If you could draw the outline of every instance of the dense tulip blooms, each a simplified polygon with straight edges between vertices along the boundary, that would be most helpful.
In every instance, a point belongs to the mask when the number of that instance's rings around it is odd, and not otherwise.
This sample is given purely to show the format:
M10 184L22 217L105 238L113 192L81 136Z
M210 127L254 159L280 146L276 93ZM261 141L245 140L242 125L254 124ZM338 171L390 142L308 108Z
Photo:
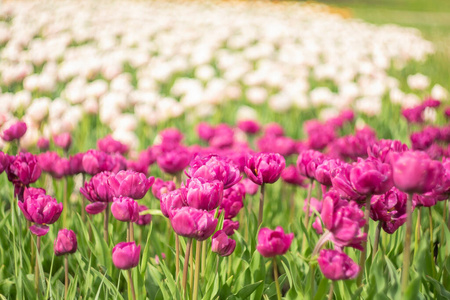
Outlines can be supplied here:
M245 168L245 172L249 178L256 184L261 185L264 183L274 183L280 178L282 170L285 168L285 160L280 154L276 153L259 153L261 154L252 155L248 158L246 167Z
M300 173L298 169L295 165L291 165L287 167L282 171L281 176L282 180L290 184L299 186L306 187L307 183L306 180L308 179L302 175Z
M234 141L234 131L229 125L225 124L220 124L215 128L214 132L214 136L209 140L209 144L211 147L221 149L229 147L233 145Z
M421 132L415 132L410 135L411 145L413 150L421 150L423 151L427 149L435 142L436 138L436 137L432 136L428 131L423 131Z
M56 256L59 256L67 254L72 254L76 252L77 248L77 241L76 234L71 230L65 229L61 229L58 233L57 237L54 242L54 251Z
M114 139L111 135L107 135L107 136L97 141L97 148L101 151L107 153L114 153L125 154L129 150L128 146Z
M251 120L246 120L242 121L239 121L237 125L239 129L248 134L254 134L258 133L260 129L260 124L259 126L258 122Z
M161 211L165 217L170 218L172 214L173 211L182 207L183 207L186 200L187 195L187 191L185 188L181 188L176 190L163 194L161 198L160 203Z
M14 140L19 139L25 134L27 130L27 126L25 122L20 121L13 124L8 128L2 132L1 137L4 141L10 142Z
M135 200L142 199L150 188L154 181L154 177L147 178L143 173L140 173L130 170L125 171L123 170L116 174L112 174L108 179L108 183L112 190L114 195L117 197L121 196L128 197L135 199Z
M249 179L248 178L244 178L241 183L244 185L245 189L245 193L249 195L255 195L257 192L259 188L259 186Z
M223 231L229 236L233 235L235 231L239 229L239 225L240 225L238 221L233 221L230 219L224 219L223 226Z
M369 157L377 159L384 163L389 163L389 153L394 152L399 152L399 153L407 151L408 149L407 145L400 142L401 141L395 140L384 140L382 139L368 147L368 149L367 149Z
M320 201L313 197L311 197L310 202L310 209L309 214L310 216L316 212L317 211L320 215L322 208L322 201ZM307 203L304 203L304 205L303 209L305 213L309 213L307 211Z
M245 187L243 184L239 183L228 189L224 191L223 198L220 208L224 210L224 216L226 219L230 219L236 216L243 207L243 200L245 196Z
M39 188L29 187L24 190L24 196L23 194L24 199L28 197L31 197L39 195L44 195L46 194L46 190L42 188Z
M412 108L404 109L402 112L402 114L409 123L423 123L424 121L423 117L423 113L425 109L425 106L423 105L419 105L417 106Z
M318 150L322 150L336 138L336 134L334 129L332 125L326 124L322 124L316 120L310 120L304 123L304 128L306 133L308 137L308 144L311 149Z
M112 171L115 166L114 162L110 156L104 152L90 149L84 154L82 162L83 168L87 174L94 175L101 172L106 171Z
M328 187L332 185L331 175L332 171L343 165L342 161L341 161L337 159L324 159L321 164L316 167L315 174L315 179L320 183Z
M91 214L101 213L107 207L107 203L113 201L114 194L108 183L108 179L113 173L104 171L92 177L90 181L84 183L84 187L80 187L80 193L85 196L88 201L93 202L86 207L86 211Z
M215 131L214 127L213 127L207 123L203 122L202 122L198 124L197 129L197 133L200 139L205 140L203 141L208 141L214 136L215 132Z
M28 186L28 185L37 181L41 174L41 169L37 161L37 157L29 153L20 153L15 156L9 156L9 164L5 171L7 174L8 180L13 183L15 189L13 194L18 197L19 201L23 201L23 196L24 188Z
M65 158L66 157L61 157L53 162L53 166L51 174L54 178L59 179L63 178L65 176L70 175L70 163L69 159Z
M391 172L391 168L389 164L383 163L375 159L368 159L366 160L358 159L358 161L353 167L350 172L350 180L354 188L358 193L363 195L384 194L392 188L393 184L392 176Z
M4 171L6 170L10 163L10 156L7 154L1 151L0 152L0 174Z
M357 192L350 179L351 172L353 168L353 166L349 164L344 164L336 169L332 170L331 177L332 175L332 185L335 191L343 198L349 201L355 201L359 203L365 203L366 197Z
M135 242L121 242L116 245L112 250L112 260L114 264L118 269L127 270L133 268L137 266L139 262L141 247L140 245L136 246Z
M364 213L354 201L350 202L340 199L339 195L336 192L332 191L324 195L321 214L322 220L326 229L328 229L331 234L331 239L337 247L345 247L347 246L362 250L361 243L366 240L366 234L361 232L361 228L365 225Z
M260 254L265 257L273 257L279 255L284 255L288 250L291 244L294 237L294 233L285 234L282 227L278 226L275 231L268 228L261 228L258 234L258 240L257 249Z
M282 126L277 123L270 123L266 125L264 129L264 135L270 135L279 136L283 136L284 134L284 130Z
M139 218L138 219L135 223L138 225L143 226L150 224L152 219L152 215L151 214L147 214L141 215L139 213ZM140 213L149 209L147 206L143 205L139 205L138 208L138 210L139 212Z
M149 165L144 162L139 160L137 161L131 160L127 160L126 165L126 170L131 170L140 173L145 174L143 175L148 176L148 169Z
M49 140L46 138L42 137L38 139L37 144L36 144L38 149L41 151L47 151L49 148Z
M191 160L191 154L186 150L188 149L181 147L177 148L167 152L163 152L157 159L157 163L160 168L165 172L171 174L175 174L185 169L189 164Z
M124 222L137 222L139 219L139 206L136 201L129 197L115 197L111 206L111 211L114 217L118 220Z
M211 236L214 232L216 228L218 221L213 215L206 211L197 209L190 207L183 207L178 209L172 210L172 216L170 217L170 221L174 231L179 235L189 238L193 238L199 241L205 240Z
M406 222L406 212L407 194L402 192L396 188L394 186L391 190L384 194L380 195L376 195L371 198L371 207L370 216L374 221L378 221L382 222L382 227L384 231L390 234L394 233L396 230Z
M297 166L301 174L306 177L311 179L315 179L315 173L318 166L323 162L325 158L323 154L317 151L313 150L309 150L302 152L299 156L297 160Z
M49 227L47 225L55 223L58 219L63 209L63 203L58 203L56 199L50 196L44 194L38 193L30 192L24 200L23 202L18 201L18 206L22 211L26 219L36 224L30 227L31 232L36 235L41 236L45 235L49 231Z
M163 181L162 179L158 178L156 178L154 183L152 187L152 192L156 199L160 200L162 199L162 195L167 193L176 189L176 186L174 182L172 181Z
M210 211L218 207L222 203L223 193L223 183L219 181L215 181L209 182L202 178L192 178L188 179L186 187L187 193L185 201L185 205L199 209Z
M438 201L443 201L448 199L448 195L439 192L434 190L431 191L423 194L415 194L412 199L414 207L422 207L420 206L427 207L431 207L437 204Z
M449 195L450 193L450 159L445 157L444 156L442 163L444 170L444 175L442 181L440 185L442 190L442 193Z
M65 151L67 151L70 147L72 143L72 138L70 134L71 133L61 133L61 134L53 136L53 141L57 147L61 148Z
M52 151L48 151L37 155L36 157L40 167L43 171L51 174L53 171L53 166L55 161L60 159L59 155L56 152Z
M190 178L202 178L208 181L212 181L216 180L222 182L225 190L229 188L238 182L242 179L238 168L232 163L226 160L215 155L209 155L204 157L203 157L192 160L189 169L184 173Z
M256 145L257 143L258 149L262 152L271 152L278 153L284 156L288 156L297 153L297 145L295 141L291 138L283 136L266 135L257 140Z
M423 152L417 151L407 151L402 153L391 153L391 162L393 173L393 178L394 184L398 189L407 193L417 193L422 194L431 191L444 174L442 163L430 159L428 155Z
M222 230L218 230L212 237L211 251L219 254L220 256L225 257L230 255L234 252L236 245L236 241L228 237L228 235Z
M179 147L183 139L183 135L178 129L174 128L168 128L163 130L159 133L159 134L161 138L161 147L162 147L164 151L169 151Z
M317 260L321 271L325 277L333 281L353 279L356 278L359 272L359 267L349 256L342 252L334 250L323 249L320 252L319 256Z

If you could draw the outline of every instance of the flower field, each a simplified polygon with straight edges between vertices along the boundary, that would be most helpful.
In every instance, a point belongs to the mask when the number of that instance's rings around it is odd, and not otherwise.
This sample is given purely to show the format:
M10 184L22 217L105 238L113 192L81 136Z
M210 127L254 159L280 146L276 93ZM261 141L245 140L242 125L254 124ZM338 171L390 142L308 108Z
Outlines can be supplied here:
M449 83L444 73L436 73L448 59L438 60L444 49L441 43L427 40L418 29L393 25L373 25L352 17L351 11L313 3L221 1L216 2L186 1L5 1L0 8L0 299L385 299L450 299L450 170Z

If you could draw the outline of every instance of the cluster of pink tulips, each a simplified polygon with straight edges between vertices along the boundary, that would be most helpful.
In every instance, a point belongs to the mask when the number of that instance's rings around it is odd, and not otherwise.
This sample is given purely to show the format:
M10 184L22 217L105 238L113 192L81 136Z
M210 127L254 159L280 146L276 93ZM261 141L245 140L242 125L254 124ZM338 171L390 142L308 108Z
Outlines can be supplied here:
M139 265L141 248L135 241L134 225L147 226L152 220L148 206L139 203L150 191L160 203L160 211L168 220L171 230L166 233L169 238L175 235L175 264L174 277L186 296L189 292L193 299L198 299L200 269L204 277L205 262L210 250L222 258L232 255L236 247L236 240L232 238L246 214L250 213L245 196L259 193L257 250L263 257L272 258L278 299L282 297L283 292L278 281L279 273L276 257L287 253L294 239L302 241L301 253L311 255L310 268L314 268L316 261L324 276L332 281L355 279L359 287L363 282L365 265L369 247L374 255L378 250L381 229L390 235L406 223L404 242L402 277L402 292L407 289L409 278L413 210L434 206L439 201L447 201L450 194L450 161L447 157L450 138L450 127L426 127L421 117L424 107L437 107L440 101L429 99L422 105L402 112L408 121L420 127L419 131L411 133L412 150L400 141L378 139L374 130L368 127L356 130L353 135L339 136L339 130L354 120L352 111L344 111L337 117L324 122L313 120L305 123L306 140L298 141L284 135L284 129L277 124L262 125L254 121L240 122L235 128L225 124L214 126L204 123L199 124L197 133L203 145L183 145L183 134L176 129L167 129L160 132L160 143L131 156L128 147L109 136L97 141L97 149L69 155L72 142L70 134L54 135L53 144L63 152L49 151L50 141L42 138L37 145L40 153L35 155L18 151L15 156L0 152L0 172L5 171L10 182L14 185L15 203L21 210L31 232L37 236L36 249L36 289L39 290L39 274L37 270L40 240L62 214L65 228L69 206L67 190L67 178L82 173L83 182L80 190L84 210L82 214L85 221L91 215L104 214L104 238L109 246L110 213L118 221L127 223L127 240L116 244L112 249L112 262L119 269L128 271L130 295L136 299L131 269ZM286 233L279 225L274 231L264 226L264 207L267 200L266 189L280 179L294 191L299 188L308 189L304 204L305 216L302 220L294 217L297 199L293 192L290 201L291 213L287 212L292 222L303 223L305 228L314 228L319 239L309 253L304 233ZM68 270L67 255L77 251L77 239L73 230L61 229L54 243L55 255L65 255L66 289L67 294ZM42 188L30 187L40 178L42 170L54 179L64 181L64 198L61 204ZM1 137L12 145L24 135L27 129L25 123L19 122L2 132ZM251 143L236 139L237 130L255 138L254 143L261 152L253 150ZM163 178L148 177L149 167L154 163L167 176ZM374 242L370 246L368 240L370 218L377 223ZM358 264L346 253L347 246L361 251ZM188 269L195 272L193 281L188 280ZM433 235L431 231L430 251L433 251ZM181 245L181 238L185 239L184 256ZM330 290L330 299L333 294L333 283Z

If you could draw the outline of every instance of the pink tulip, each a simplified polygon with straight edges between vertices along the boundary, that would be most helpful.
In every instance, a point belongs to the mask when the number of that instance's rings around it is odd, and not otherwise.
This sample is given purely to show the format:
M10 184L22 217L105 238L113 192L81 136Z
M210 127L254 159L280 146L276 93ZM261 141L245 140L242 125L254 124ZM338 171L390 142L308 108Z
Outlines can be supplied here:
M222 203L223 193L223 183L219 181L215 181L209 182L202 178L192 178L188 179L186 187L187 193L185 201L185 205L199 209L210 211L218 207Z
M14 140L20 139L26 132L27 130L27 126L25 122L18 121L5 130L1 133L1 138L5 141L10 142Z
M323 154L317 151L313 150L309 150L302 152L299 156L297 160L297 166L299 171L301 175L308 177L306 178L314 179L316 175L315 174L317 167L323 162L325 158Z
M135 223L138 225L143 226L150 224L152 220L152 216L151 214L147 214L141 215L139 214L139 218L138 219ZM144 205L139 205L138 208L139 213L148 210L148 207Z
M392 188L393 184L392 176L391 172L391 168L389 164L383 163L375 159L368 159L366 160L358 159L358 161L350 171L350 180L353 187L359 194L363 195L384 194Z
M179 189L178 189L162 195L160 202L161 211L165 217L170 218L174 210L178 209L184 206L184 204L186 201L187 194L187 190L185 188L181 188Z
M245 169L245 173L247 174L248 178L252 180L255 184L261 185L264 183L274 183L280 178L282 170L285 168L285 160L280 154L274 153L260 153L260 154L249 156Z
M154 183L152 187L152 192L156 199L161 200L163 195L167 193L176 189L176 186L174 182L172 181L163 181L162 179L158 178L156 178Z
M189 238L193 238L199 241L202 241L210 237L214 232L217 226L218 220L214 218L211 214L206 211L197 209L190 207L181 207L183 208L176 209L172 211L172 216L170 217L170 221L174 231L179 235Z
M108 183L112 190L113 194L117 197L121 196L128 197L135 199L135 200L142 199L150 188L154 181L154 177L147 178L144 174L129 170L126 171L122 170L117 173L112 175L108 177Z
M359 272L359 266L348 256L345 253L334 250L328 250L324 249L320 251L318 259L319 268L326 278L334 281L339 280L345 280L352 279L356 278Z
M95 213L99 213L105 209L108 203L113 201L114 194L108 183L108 179L113 173L105 171L93 176L90 181L84 183L84 187L80 187L80 192L86 199L93 203L86 207L86 211L91 214Z
M284 255L288 250L291 244L294 237L294 233L285 234L282 227L278 226L275 231L268 228L261 228L258 234L258 240L257 249L260 254L265 257L273 257L279 255Z
M111 135L107 135L107 136L97 141L97 148L101 151L107 153L115 153L124 154L129 151L129 147L128 146L114 139Z
M236 245L236 241L232 239L230 239L224 231L220 230L218 230L212 237L211 251L219 254L220 256L225 257L230 255L234 252Z
M244 178L241 183L244 185L245 189L245 193L249 195L255 195L257 192L259 188L259 185L255 184L254 182L247 178Z
M42 137L38 139L37 144L37 148L41 151L47 151L49 148L49 140L46 138Z
M127 270L136 267L139 263L139 261L141 246L137 246L134 242L121 242L114 247L112 251L112 259L114 264L118 269Z
M223 231L229 236L233 235L235 231L239 229L239 225L240 225L238 221L233 221L230 219L224 219L223 226Z
M228 189L224 191L223 198L220 208L223 209L225 219L230 219L236 216L242 208L244 204L243 205L243 200L245 196L245 188L243 184L239 183Z
M400 191L394 187L392 189L384 194L380 195L373 196L371 199L371 207L370 216L374 221L378 221L382 222L382 227L384 231L390 234L394 233L396 230L406 222L406 212L407 194Z
M283 170L281 174L281 177L284 182L294 185L305 187L307 186L307 178L300 174L299 170L298 169L295 165L290 165Z
M67 254L72 254L76 252L77 248L77 241L76 234L71 230L65 229L61 229L58 233L57 237L54 242L54 251L56 256L59 256Z
M64 151L68 151L72 143L72 138L70 134L71 133L61 133L61 134L53 136L53 140L56 146L63 149Z
M191 154L187 150L187 148L179 147L174 149L167 152L162 153L157 159L157 163L160 168L166 173L173 174L180 172L186 168L189 164L191 160Z
M111 211L114 217L118 220L124 222L137 222L139 219L139 206L136 201L129 197L115 197L111 206Z

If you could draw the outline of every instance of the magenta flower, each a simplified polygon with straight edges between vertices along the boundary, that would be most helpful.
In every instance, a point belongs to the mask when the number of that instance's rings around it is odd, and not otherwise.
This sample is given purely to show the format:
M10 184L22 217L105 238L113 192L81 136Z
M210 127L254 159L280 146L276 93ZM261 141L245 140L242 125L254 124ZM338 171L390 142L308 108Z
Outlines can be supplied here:
M234 131L229 125L225 124L219 124L214 130L214 135L209 141L209 145L214 148L221 149L225 148L230 147L234 144Z
M97 141L97 148L101 151L107 153L114 153L125 154L129 150L128 146L114 139L111 135L107 135L107 136Z
M233 235L235 231L239 229L239 225L240 225L238 221L233 221L230 219L224 219L223 226L223 231L229 236Z
M37 148L41 151L47 151L49 148L49 140L47 138L41 137L40 137L37 142Z
M336 138L336 134L333 126L327 124L323 124L315 120L311 120L304 123L304 128L306 133L308 137L308 144L311 149L318 150L322 150Z
M139 206L136 201L129 197L114 197L113 202L111 206L111 211L114 217L118 220L124 222L137 222L139 219Z
M339 195L336 192L332 191L324 195L324 198L322 206L321 217L325 228L328 229L331 234L331 239L337 247L352 247L361 250L363 249L361 243L366 240L366 234L361 232L361 228L365 225L364 213L354 201L350 202L340 199Z
M283 170L281 174L281 177L284 182L294 185L305 187L307 186L307 181L306 183L307 178L300 174L299 170L298 169L295 165L290 165Z
M78 153L69 157L70 173L70 175L74 175L78 174L85 173L82 162L83 161L84 153Z
M160 200L162 199L162 195L167 193L176 189L176 186L174 182L172 181L163 181L162 179L158 178L156 178L154 183L152 187L152 192L156 199Z
M203 157L192 160L189 169L184 173L190 178L202 178L208 181L212 181L216 180L222 182L225 190L229 188L238 182L242 179L239 169L232 163L226 160L215 155L209 155L204 157Z
M415 207L422 207L420 206L427 207L431 207L437 204L438 201L443 201L448 199L448 195L439 192L435 190L422 194L414 194L412 199L414 208Z
M127 160L126 165L126 170L131 170L140 173L145 174L143 175L148 176L148 169L149 165L145 162L140 160L135 161L133 160Z
M108 179L113 173L105 171L93 176L88 182L85 182L84 187L80 187L80 192L88 201L93 202L86 207L86 211L91 214L96 214L102 212L107 207L107 203L113 201L114 194L108 183Z
M315 179L320 183L324 185L329 187L332 185L332 181L331 177L332 171L343 165L342 161L341 161L337 159L324 159L321 164L318 165L315 170Z
M71 230L65 229L61 229L58 233L57 237L54 242L54 251L56 256L59 256L67 254L72 254L76 252L77 248L77 241L76 234Z
M355 201L359 203L365 203L366 197L357 192L355 188L350 179L351 172L353 168L353 166L349 164L343 164L336 169L332 170L331 177L332 175L332 185L335 191L344 199L351 201Z
M217 226L218 220L213 218L215 217L206 211L197 209L190 207L183 207L178 209L173 210L170 219L170 221L174 231L179 235L189 238L193 238L199 241L205 240L211 236L214 232Z
M223 209L225 219L230 219L236 216L243 207L243 200L245 196L245 188L243 184L239 183L228 189L224 191L223 198L220 208Z
M0 152L0 174L7 169L10 163L10 160L15 157L11 157L7 154L1 151Z
M270 123L266 125L264 129L264 135L283 136L284 134L284 130L282 126L277 123Z
M183 140L183 135L178 129L174 128L169 128L162 130L159 134L161 137L161 146L163 149L163 151L168 151L173 150L177 148L181 145L181 141Z
M147 214L141 215L139 213L139 218L138 219L135 223L138 225L143 226L150 224L152 219L152 215L151 214ZM139 205L138 208L138 210L139 212L140 213L149 209L147 206L143 205Z
M147 178L144 174L129 170L125 171L121 170L116 174L112 174L108 179L108 183L112 190L113 194L117 197L121 196L128 197L135 199L135 200L142 199L150 188L154 181L154 177Z
M288 250L291 244L294 237L294 233L286 234L281 226L278 226L275 231L268 228L261 228L258 234L258 243L256 248L261 255L265 257L273 257L279 255L284 255Z
M251 120L246 120L238 122L237 127L244 132L248 134L256 134L259 132L260 128L260 126L258 122Z
M187 149L183 147L179 147L174 149L167 152L163 152L157 159L157 163L160 168L166 173L173 174L180 172L186 168L189 164L191 160L191 155Z
M382 222L382 227L384 231L390 234L394 233L397 229L405 223L407 215L406 214L407 194L402 192L394 187L392 189L384 194L380 195L373 196L371 199L371 207L370 216L374 221L378 221Z
M334 250L323 249L320 252L318 259L319 268L326 278L334 281L339 280L345 280L352 279L356 278L359 272L359 266L347 255L345 253Z
M127 270L135 267L138 265L139 261L141 246L134 243L136 242L121 242L114 247L112 251L112 259L114 264L118 269Z
M234 251L236 246L236 241L228 237L228 235L222 230L218 230L212 237L211 251L217 253L221 256L224 257L231 255Z
M161 211L165 217L170 218L174 210L178 209L184 206L184 204L186 201L187 194L187 190L185 188L181 188L176 190L175 190L162 195L160 202Z
M271 152L278 153L286 157L287 156L297 153L297 145L296 141L291 138L283 136L265 135L256 141L259 150L262 152Z
M59 154L58 156L57 152L52 151L48 151L37 155L37 160L40 167L43 171L52 174L53 170L53 165L55 161L60 159Z
M214 127L213 127L207 123L203 122L202 122L198 124L197 129L197 133L200 139L205 140L203 141L208 141L214 136L215 132L215 131Z
M25 187L30 186L28 185L37 181L41 174L41 169L38 164L36 156L29 153L20 153L15 156L9 156L9 164L6 169L7 176L9 181L13 183L15 190L14 195L18 197L19 201L23 201L23 194Z
M210 211L218 207L222 203L223 193L223 183L219 181L215 181L209 182L204 179L200 178L192 178L188 179L186 187L187 193L185 201L185 205L199 209Z
M264 183L274 183L280 178L282 170L285 168L285 160L280 154L276 153L261 153L256 155L250 155L247 161L247 164L245 168L245 172L249 178L256 184L261 185Z
M389 164L383 163L375 159L368 159L366 160L358 159L358 161L353 167L350 172L350 180L354 188L359 194L363 195L384 194L392 188L393 184L392 176L391 172L391 168Z
M259 185L256 184L251 180L247 178L244 178L241 183L244 185L245 189L245 193L249 195L255 195L257 192L259 188Z
M383 140L383 139L369 146L367 150L369 157L371 157L379 160L384 163L389 163L389 153L393 152L397 152L399 153L407 151L408 149L407 145L404 144L397 140Z
M115 163L111 157L107 153L96 150L91 149L84 154L82 162L83 168L87 174L94 175L101 172L106 171L112 171L115 167Z
M442 177L444 174L442 163L430 159L428 155L423 152L417 151L407 151L402 153L391 153L390 157L391 161L394 185L400 190L407 193L417 193L422 194L431 191Z
M26 219L35 224L30 227L30 231L35 235L42 236L48 233L49 229L47 225L55 223L58 219L63 209L63 203L58 203L56 199L50 196L44 194L38 193L29 193L23 202L18 202L19 207L23 213Z
M24 190L24 194L23 195L24 199L28 197L33 197L39 195L44 195L46 194L46 190L42 188L39 188L29 187Z
M301 175L306 176L306 177L311 179L315 179L315 173L318 166L323 162L325 158L323 154L317 151L313 150L309 150L302 152L299 156L297 160L297 166L299 170Z
M18 121L2 132L1 137L4 141L10 142L14 140L20 139L26 132L27 130L27 126L25 122Z
M402 110L402 114L408 122L409 123L423 123L424 121L423 117L423 113L426 107L422 104L415 107Z
M53 136L53 141L57 147L61 148L65 151L67 151L70 147L72 143L72 138L70 134L71 133L61 133L61 134Z

